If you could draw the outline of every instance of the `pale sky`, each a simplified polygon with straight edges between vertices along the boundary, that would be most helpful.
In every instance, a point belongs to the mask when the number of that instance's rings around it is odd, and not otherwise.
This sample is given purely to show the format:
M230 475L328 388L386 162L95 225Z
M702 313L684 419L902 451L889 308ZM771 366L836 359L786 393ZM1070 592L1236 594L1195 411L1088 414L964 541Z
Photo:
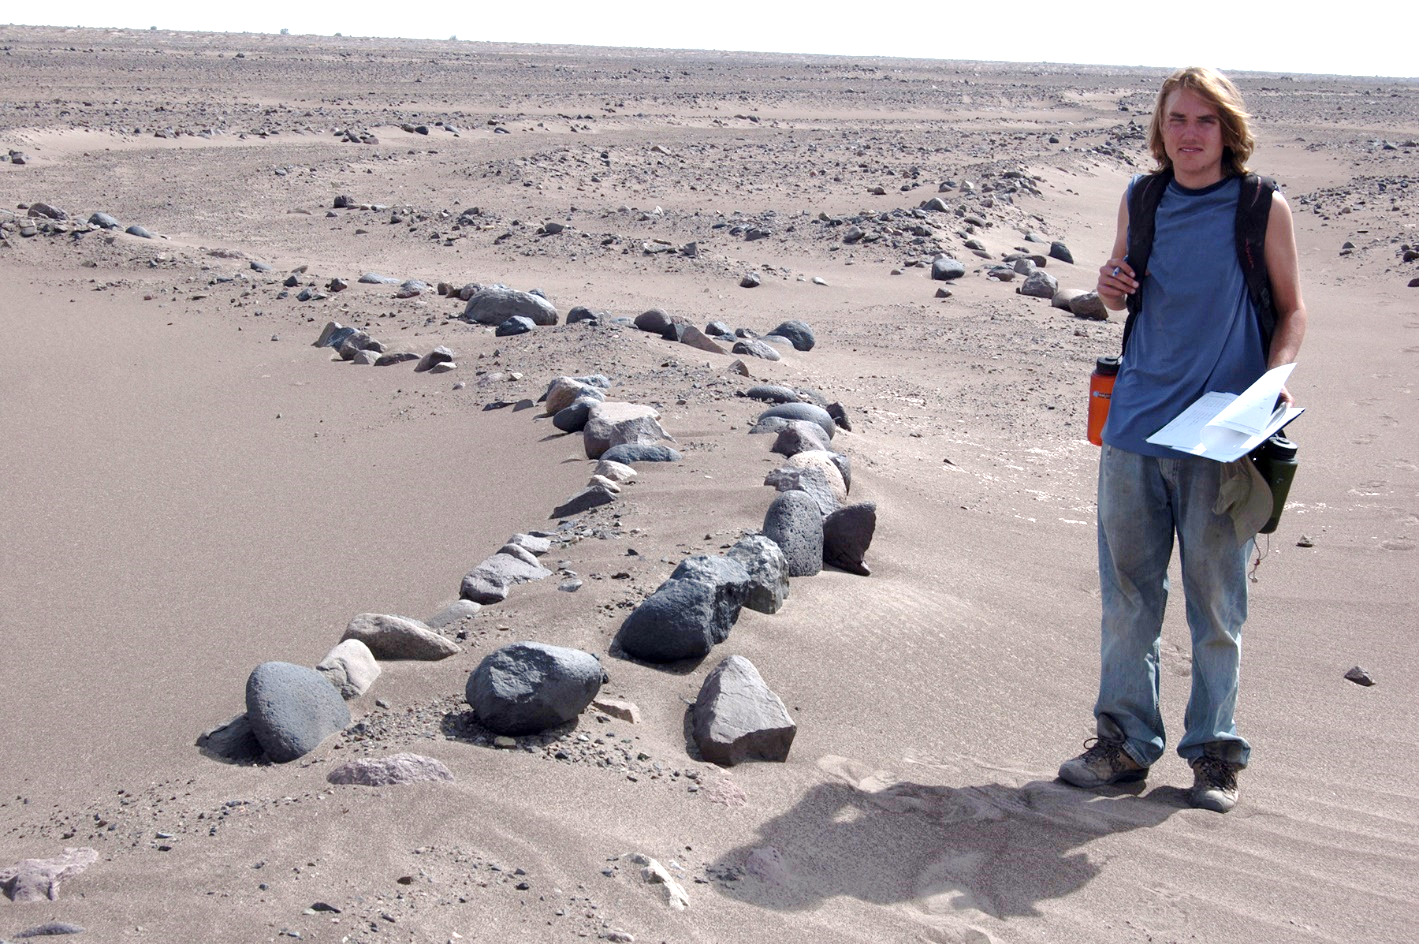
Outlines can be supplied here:
M1220 69L1401 77L1419 76L1419 53L1414 45L1419 19L1413 0L1358 0L1349 4L1312 0L1257 0L1233 4L1100 3L1096 0L1022 0L968 4L898 0L874 3L787 3L770 0L624 0L605 4L578 0L536 0L532 2L434 3L417 0L386 4L241 0L231 3L160 0L142 4L95 0L53 0L18 5L5 15L39 25L176 29L207 31L344 35L566 44L890 56L922 58L1165 66L1210 65Z

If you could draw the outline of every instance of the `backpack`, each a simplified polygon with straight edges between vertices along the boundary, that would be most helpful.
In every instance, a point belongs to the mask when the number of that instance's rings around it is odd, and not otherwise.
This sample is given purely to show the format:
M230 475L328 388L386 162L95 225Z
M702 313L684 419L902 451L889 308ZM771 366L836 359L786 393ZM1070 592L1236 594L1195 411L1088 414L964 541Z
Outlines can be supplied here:
M1268 353L1277 318L1264 256L1265 238L1273 194L1280 188L1273 179L1252 174L1242 176L1236 219L1236 250L1261 333L1264 353ZM1129 227L1127 237L1127 259L1138 277L1140 289L1126 297L1128 315L1124 325L1123 346L1125 351L1138 314L1142 307L1142 285L1153 243L1156 210L1173 175L1172 169L1141 177L1128 192Z

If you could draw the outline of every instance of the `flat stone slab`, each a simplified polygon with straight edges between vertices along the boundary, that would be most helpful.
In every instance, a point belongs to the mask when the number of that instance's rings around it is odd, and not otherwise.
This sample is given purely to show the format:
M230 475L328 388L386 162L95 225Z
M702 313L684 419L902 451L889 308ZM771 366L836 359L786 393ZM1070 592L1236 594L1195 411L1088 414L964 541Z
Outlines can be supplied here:
M357 640L366 645L376 658L435 661L455 655L462 650L457 644L433 631L420 621L402 616L366 613L357 615L348 624L342 640Z
M404 752L381 758L358 758L333 769L327 776L327 781L332 784L369 786L373 787L399 785L423 782L454 782L454 776L443 763L435 759L412 753Z

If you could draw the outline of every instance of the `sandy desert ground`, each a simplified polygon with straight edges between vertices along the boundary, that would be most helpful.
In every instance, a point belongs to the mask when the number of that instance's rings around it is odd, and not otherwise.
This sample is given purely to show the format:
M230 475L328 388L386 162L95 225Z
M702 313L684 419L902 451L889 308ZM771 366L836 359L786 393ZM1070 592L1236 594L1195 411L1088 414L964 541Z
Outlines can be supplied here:
M25 157L0 163L0 614L0 866L89 847L98 859L47 902L0 902L0 939L55 921L85 928L81 941L643 941L1205 942L1411 940L1419 923L1419 653L1417 613L1419 287L1419 82L1239 73L1261 139L1254 165L1281 180L1296 217L1311 329L1294 379L1302 469L1252 586L1239 723L1255 750L1238 809L1225 817L1187 807L1188 769L1169 753L1142 789L1084 793L1054 781L1055 768L1091 734L1099 608L1094 553L1095 449L1083 439L1088 372L1120 343L1121 323L1083 320L986 276L989 259L1063 240L1078 262L1046 265L1063 287L1092 288L1127 176L1147 168L1142 131L1161 72L1146 70L0 26L0 153ZM530 401L557 375L607 374L614 398L655 405L685 461L645 466L615 503L577 517L549 557L558 577L525 585L457 628L461 654L439 662L394 662L351 709L358 724L288 765L222 763L196 748L197 735L243 712L246 677L262 661L316 664L358 612L428 617L457 596L462 575L516 532L559 528L548 512L584 485L592 464ZM703 663L668 671L610 654L619 623L687 554L718 553L764 521L771 440L746 432L764 405L737 394L759 382L813 387L848 410L853 499L878 503L870 578L831 569L796 580L779 614L748 612ZM610 694L640 707L636 725L587 711L573 727L499 751L467 724L464 682L489 651L520 638L582 648L602 658ZM775 362L695 350L620 324L561 324L511 338L459 320L462 302L354 282L365 274L542 290L564 316L577 304L631 318L651 308L765 333L787 318L810 323L818 345ZM685 718L706 674L729 653L750 657L799 725L789 761L720 768L696 758ZM446 344L459 366L445 375L345 363L311 344L331 319L418 354ZM438 758L455 782L375 788L329 785L326 774L348 759L403 751ZM1164 632L1166 719L1180 729L1190 657L1180 598ZM691 906L671 911L622 854L652 855L685 885ZM944 252L969 268L940 299L929 262ZM97 210L150 231L151 240L82 225ZM284 280L306 287L346 278L349 290L303 303ZM66 210L70 223L35 225L35 203ZM1343 678L1357 664L1375 677L1371 688Z

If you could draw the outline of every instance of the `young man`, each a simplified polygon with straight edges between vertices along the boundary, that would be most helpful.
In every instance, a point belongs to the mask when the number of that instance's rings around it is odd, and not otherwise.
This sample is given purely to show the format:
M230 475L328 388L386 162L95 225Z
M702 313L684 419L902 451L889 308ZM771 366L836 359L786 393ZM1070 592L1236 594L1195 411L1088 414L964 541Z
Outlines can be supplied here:
M1098 486L1098 541L1102 607L1101 679L1095 710L1098 737L1059 769L1061 780L1086 788L1142 779L1164 751L1164 729L1159 707L1159 643L1168 587L1167 572L1176 532L1192 643L1192 687L1178 752L1194 769L1193 806L1226 813L1238 800L1237 773L1248 764L1250 745L1238 734L1233 717L1238 691L1241 629L1247 612L1246 566L1256 528L1228 512L1223 484L1247 473L1244 467L1193 457L1145 440L1208 390L1242 392L1268 368L1294 362L1306 326L1291 213L1280 193L1245 176L1254 144L1240 93L1225 76L1196 66L1173 73L1162 86L1151 122L1148 143L1163 176L1134 178L1129 190L1151 183L1162 196L1151 205L1151 249L1144 272L1130 264L1130 199L1127 191L1119 207L1117 233L1111 256L1100 270L1097 291L1108 308L1134 311L1105 429ZM1274 315L1260 316L1239 257L1239 198L1270 199L1262 252Z

